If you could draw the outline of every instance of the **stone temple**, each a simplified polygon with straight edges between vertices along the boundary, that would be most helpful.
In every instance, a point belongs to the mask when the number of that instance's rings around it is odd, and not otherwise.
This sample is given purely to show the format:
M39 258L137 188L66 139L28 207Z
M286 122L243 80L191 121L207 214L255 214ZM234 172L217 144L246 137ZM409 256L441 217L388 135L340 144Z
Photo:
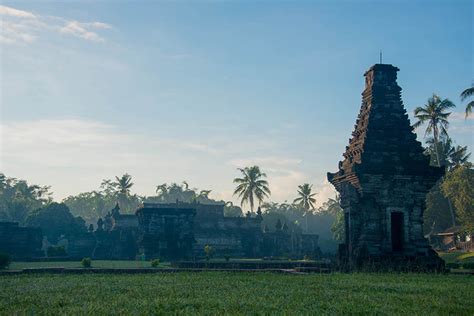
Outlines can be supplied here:
M401 99L401 89L397 83L398 68L388 64L375 64L365 74L365 88L362 94L362 103L352 136L344 154L344 160L339 163L339 170L335 173L328 173L328 179L340 194L345 221L345 243L339 247L339 258L350 266L363 264L369 262L375 263L394 262L402 264L410 262L420 264L429 269L441 268L442 261L430 247L423 234L423 214L426 194L443 175L443 168L429 166L429 157L424 155L421 143L417 141L416 137Z

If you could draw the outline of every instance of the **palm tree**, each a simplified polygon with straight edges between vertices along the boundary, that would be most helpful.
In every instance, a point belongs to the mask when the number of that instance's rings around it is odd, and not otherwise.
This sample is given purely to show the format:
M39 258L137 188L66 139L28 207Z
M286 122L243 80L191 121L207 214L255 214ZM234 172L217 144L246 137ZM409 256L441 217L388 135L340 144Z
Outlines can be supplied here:
M249 203L252 212L253 212L255 199L257 199L259 205L263 202L264 198L269 196L271 192L268 187L268 182L262 178L266 178L266 174L262 172L258 166L251 166L243 169L239 168L237 169L242 173L243 177L241 178L236 178L232 181L238 185L234 191L234 195L238 194L238 197L241 198L241 207L245 203Z
M461 94L461 100L463 101L470 97L474 95L474 85L471 86L471 87L464 90ZM465 114L466 119L471 112L472 114L472 110L474 105L474 100L472 101L471 101L466 105Z
M131 182L131 178L132 179L130 175L126 173L119 178L118 176L115 177L116 181L114 184L117 189L118 193L127 196L130 194L130 189L133 185L135 183Z
M467 163L472 153L468 153L467 149L467 145L463 147L458 145L455 148L453 145L449 151L448 155L448 159L447 159L452 169L453 169L461 165L463 165Z
M312 193L312 185L306 183L298 186L298 198L296 198L293 202L302 207L307 211L315 209L314 208L314 203L316 203L316 199L312 197L316 195L316 193Z
M419 120L412 127L417 128L427 122L427 126L425 132L425 138L428 133L433 133L434 145L436 151L436 155L439 167L440 163L438 149L438 143L441 137L447 137L447 129L449 125L448 118L451 113L446 111L446 110L455 106L450 100L446 99L442 100L439 96L433 94L433 96L429 98L427 103L422 107L418 107L414 110L415 118Z
M308 230L308 217L310 214L310 210L314 210L314 203L316 203L316 199L312 197L316 195L316 193L312 193L312 185L306 183L298 186L298 193L299 197L294 200L293 202L302 207L305 211L304 215L305 219L306 233Z

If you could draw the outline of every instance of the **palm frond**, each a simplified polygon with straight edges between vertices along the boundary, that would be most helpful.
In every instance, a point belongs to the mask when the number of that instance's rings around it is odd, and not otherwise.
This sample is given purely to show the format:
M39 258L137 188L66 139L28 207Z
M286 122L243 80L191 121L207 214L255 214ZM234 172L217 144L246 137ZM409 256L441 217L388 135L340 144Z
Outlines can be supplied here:
M469 97L473 96L474 94L474 86L471 87L466 89L462 92L460 96L461 96L461 100L463 101Z
M467 118L469 114L471 114L473 110L474 105L474 101L469 102L466 106L465 113L465 117Z

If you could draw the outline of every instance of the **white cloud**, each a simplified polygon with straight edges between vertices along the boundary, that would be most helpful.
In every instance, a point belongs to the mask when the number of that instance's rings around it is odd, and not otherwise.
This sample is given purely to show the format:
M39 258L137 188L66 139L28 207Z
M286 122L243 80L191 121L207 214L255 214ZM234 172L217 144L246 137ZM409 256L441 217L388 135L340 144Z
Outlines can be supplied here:
M330 198L334 199L336 195L336 191L333 185L329 183L328 179L324 179L322 183L319 187L320 188L315 188L316 193L317 191L316 200L316 207L319 207Z
M1 31L0 36L0 43L10 44L19 43L28 44L32 42L36 39L36 36L32 34L30 29L27 23L14 23L2 20L0 23L0 27Z
M255 152L253 146L247 147L247 140L231 142L238 150L231 150L220 141L210 140L204 142L199 138L194 139L188 135L183 139L162 137L158 134L140 134L132 132L128 129L96 121L81 119L47 119L41 120L8 122L0 125L0 170L8 175L28 180L33 183L51 185L56 198L62 198L72 194L97 189L102 179L129 172L134 178L134 192L142 194L153 194L155 186L161 183L186 180L194 187L212 189L211 196L218 199L231 200L238 204L237 197L232 195L234 186L231 180L240 174L235 168L258 164L267 175L272 193L270 200L280 202L292 202L296 195L297 186L304 183L314 183L313 191L317 192L317 205L321 204L334 195L330 184L312 178L304 170L300 159L294 157L276 156L245 158L233 158L238 152L241 156L246 153Z
M0 5L0 15L4 16L8 16L20 18L36 18L36 17L33 13L21 10L19 10L9 7Z
M101 22L81 22L73 20L67 20L60 17L48 16L44 16L25 11L15 9L10 7L0 6L0 16L2 16L0 27L0 43L7 44L29 44L51 32L69 35L89 41L96 42L104 42L105 40L98 32L99 29L101 31L114 28L109 24Z
M96 33L91 31L89 31L86 27L91 24L76 22L78 21L71 21L66 23L65 27L60 28L60 32L64 34L70 34L76 37L83 38L83 39L98 42L102 42L105 40Z
M94 22L90 23L86 23L85 25L100 29L112 29L112 26L109 24L101 22Z
M212 154L207 147L188 139L172 139L132 133L121 128L101 122L81 119L48 119L44 120L20 121L0 124L0 170L8 175L26 179L32 182L52 185L55 196L61 198L71 194L96 189L102 179L128 172L138 179L135 189L142 194L152 194L155 184L185 179L203 187L208 187L210 179L202 176L202 181L193 179L195 170L210 174L214 171L203 167L203 162L208 164ZM218 194L219 189L212 192Z

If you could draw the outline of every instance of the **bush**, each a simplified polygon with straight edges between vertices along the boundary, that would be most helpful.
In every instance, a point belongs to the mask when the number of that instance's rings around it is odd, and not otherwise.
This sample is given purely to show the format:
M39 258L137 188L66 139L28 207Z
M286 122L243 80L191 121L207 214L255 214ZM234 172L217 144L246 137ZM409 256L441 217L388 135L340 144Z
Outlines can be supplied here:
M226 262L229 262L230 260L230 256L229 255L225 255L224 258Z
M9 255L8 254L0 253L0 269L6 269L9 265L11 261L11 259Z
M214 250L210 245L205 245L204 250L204 251L206 255L206 260L208 261L212 258Z
M462 263L462 267L465 269L470 269L474 270L474 262L464 262L466 263Z
M91 266L92 261L91 260L90 258L83 258L81 261L81 265L85 268L90 268Z
M450 262L452 263L447 263L446 266L446 268L451 269L458 269L460 268L460 264L455 262Z
M157 268L159 266L160 262L160 260L158 259L154 259L151 261L151 265L153 268Z
M66 251L64 246L51 246L47 248L47 256L50 257L59 257L66 256Z

